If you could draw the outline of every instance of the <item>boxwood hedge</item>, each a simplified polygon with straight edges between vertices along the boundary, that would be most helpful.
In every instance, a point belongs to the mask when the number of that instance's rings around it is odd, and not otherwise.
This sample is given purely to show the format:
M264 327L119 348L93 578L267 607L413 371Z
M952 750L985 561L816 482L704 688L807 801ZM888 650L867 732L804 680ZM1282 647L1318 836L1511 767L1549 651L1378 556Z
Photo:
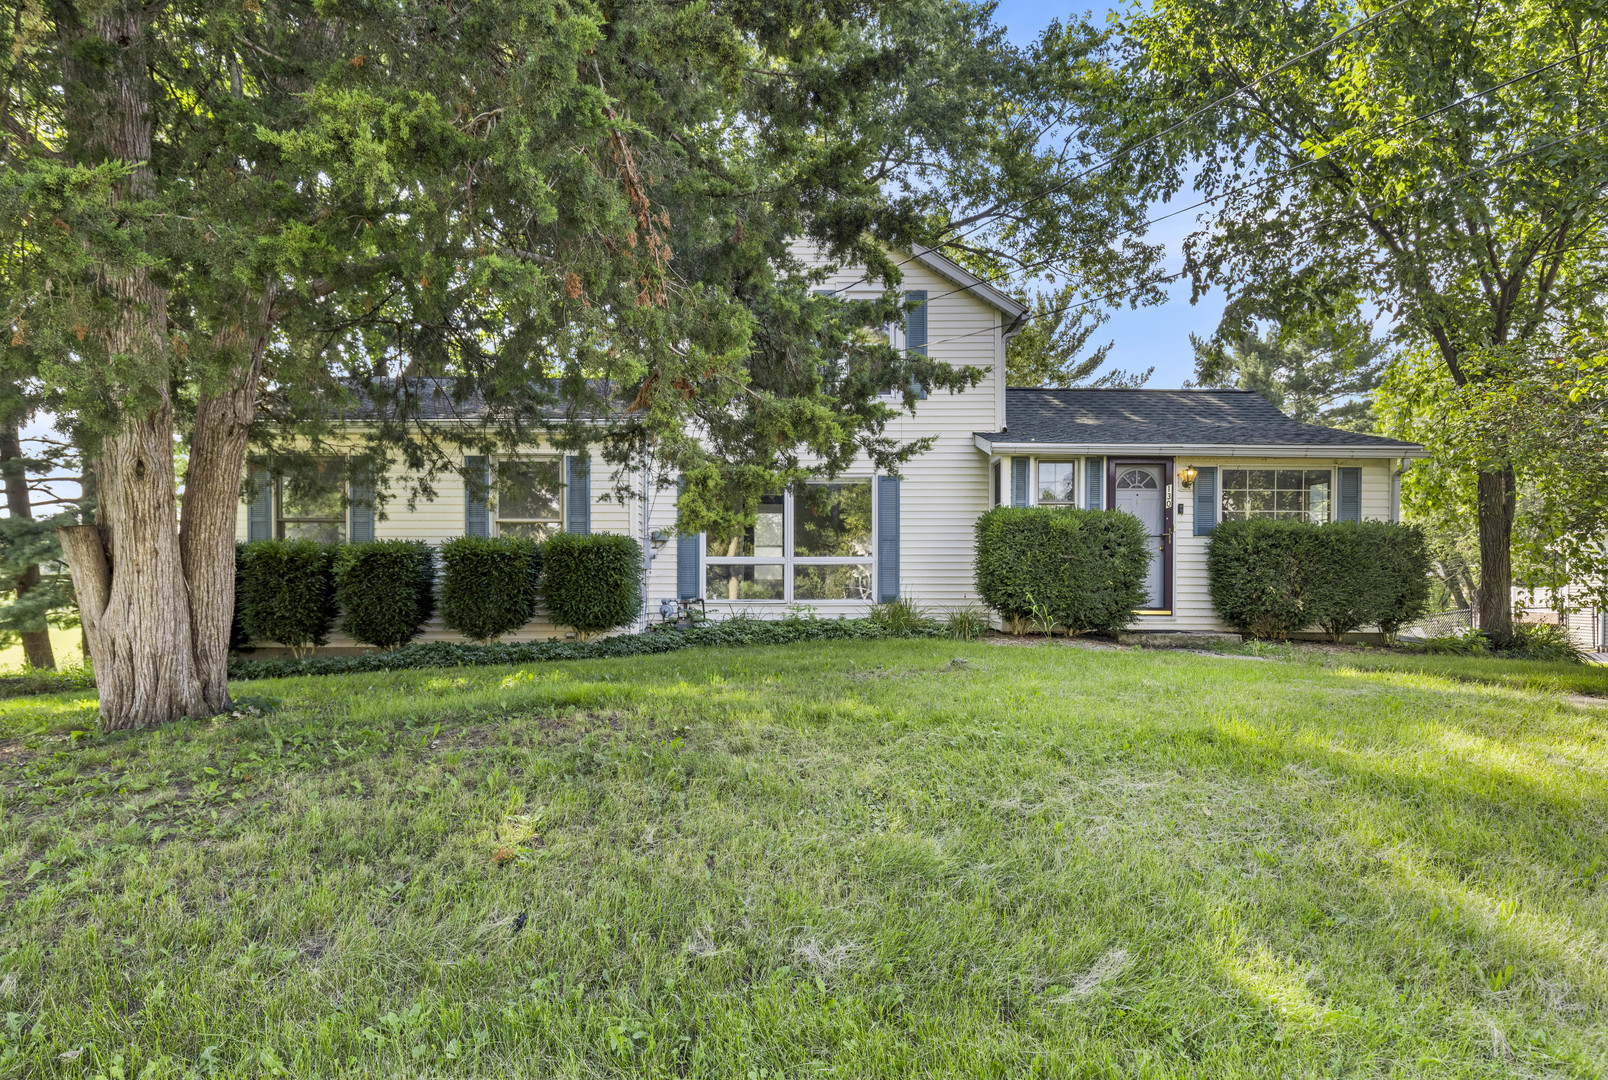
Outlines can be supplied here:
M541 545L529 538L465 536L448 541L440 546L441 565L440 602L444 625L477 642L490 642L527 624L535 615L542 562Z
M985 604L1019 627L1021 620L1035 617L1035 607L1054 625L1064 627L1069 633L1114 632L1128 625L1145 600L1144 583L1150 555L1139 519L1125 512L1039 507L1024 508L998 507L982 515L976 525L976 571L978 590Z
M540 593L545 607L554 624L573 627L581 638L629 625L641 614L642 547L636 540L625 535L559 533L545 542Z
M397 647L415 638L435 611L435 552L427 542L394 539L370 541L343 546L337 550L335 577L340 629L359 642L388 649Z
M334 575L335 548L309 540L287 540L269 539L246 544L239 551L237 604L242 630L251 641L277 643L301 651L326 642L336 614Z
M1337 642L1347 633L1377 624L1387 635L1421 615L1429 602L1428 557L1421 531L1411 526L1381 522L1342 522L1319 524L1288 520L1251 519L1218 524L1208 545L1207 564L1210 593L1215 609L1232 628L1255 637L1282 639L1316 626Z

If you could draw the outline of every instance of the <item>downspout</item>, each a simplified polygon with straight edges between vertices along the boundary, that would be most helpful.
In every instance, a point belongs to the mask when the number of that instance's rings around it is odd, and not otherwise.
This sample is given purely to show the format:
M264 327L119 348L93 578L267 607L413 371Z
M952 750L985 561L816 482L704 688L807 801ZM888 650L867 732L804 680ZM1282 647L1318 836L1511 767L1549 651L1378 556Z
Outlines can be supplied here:
M1410 459L1404 458L1395 459L1398 464L1391 474L1390 485L1390 522L1399 523L1401 519L1401 490L1402 478Z
M642 470L641 515L641 542L643 554L640 621L639 632L645 631L649 623L651 563L655 557L651 535L651 450L645 447Z

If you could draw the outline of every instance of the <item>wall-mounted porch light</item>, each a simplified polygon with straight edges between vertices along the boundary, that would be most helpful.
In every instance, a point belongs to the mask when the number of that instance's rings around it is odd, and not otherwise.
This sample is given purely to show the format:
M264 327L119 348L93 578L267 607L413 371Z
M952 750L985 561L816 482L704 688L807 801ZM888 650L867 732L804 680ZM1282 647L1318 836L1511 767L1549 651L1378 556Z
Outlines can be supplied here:
M1184 489L1191 488L1198 474L1198 470L1193 465L1187 465L1177 473L1178 484Z

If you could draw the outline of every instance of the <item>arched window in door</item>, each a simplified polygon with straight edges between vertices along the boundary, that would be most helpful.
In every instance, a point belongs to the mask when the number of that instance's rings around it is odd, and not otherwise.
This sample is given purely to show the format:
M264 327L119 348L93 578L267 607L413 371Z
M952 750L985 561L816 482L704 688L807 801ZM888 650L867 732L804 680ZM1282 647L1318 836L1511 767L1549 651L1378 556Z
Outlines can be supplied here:
M1154 471L1145 469L1127 469L1116 478L1116 489L1121 490L1133 490L1137 489L1154 490L1158 488L1158 481Z

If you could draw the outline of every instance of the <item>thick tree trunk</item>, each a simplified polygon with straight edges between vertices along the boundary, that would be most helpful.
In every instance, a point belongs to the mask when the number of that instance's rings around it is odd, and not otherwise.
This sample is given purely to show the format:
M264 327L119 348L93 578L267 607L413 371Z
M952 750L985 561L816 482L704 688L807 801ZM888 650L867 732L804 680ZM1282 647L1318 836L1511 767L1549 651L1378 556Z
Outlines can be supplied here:
M21 463L22 451L19 426L14 420L0 429L0 471L4 471L7 512L11 517L26 520L33 520L31 497L25 469ZM55 669L55 663L48 627L42 625L37 629L18 630L27 663L34 668ZM24 568L15 583L16 598L19 602L41 583L41 571L36 563Z
M1516 506L1516 478L1511 468L1477 475L1478 528L1481 562L1479 593L1479 627L1498 644L1504 644L1512 637L1512 580L1511 557L1512 532Z

